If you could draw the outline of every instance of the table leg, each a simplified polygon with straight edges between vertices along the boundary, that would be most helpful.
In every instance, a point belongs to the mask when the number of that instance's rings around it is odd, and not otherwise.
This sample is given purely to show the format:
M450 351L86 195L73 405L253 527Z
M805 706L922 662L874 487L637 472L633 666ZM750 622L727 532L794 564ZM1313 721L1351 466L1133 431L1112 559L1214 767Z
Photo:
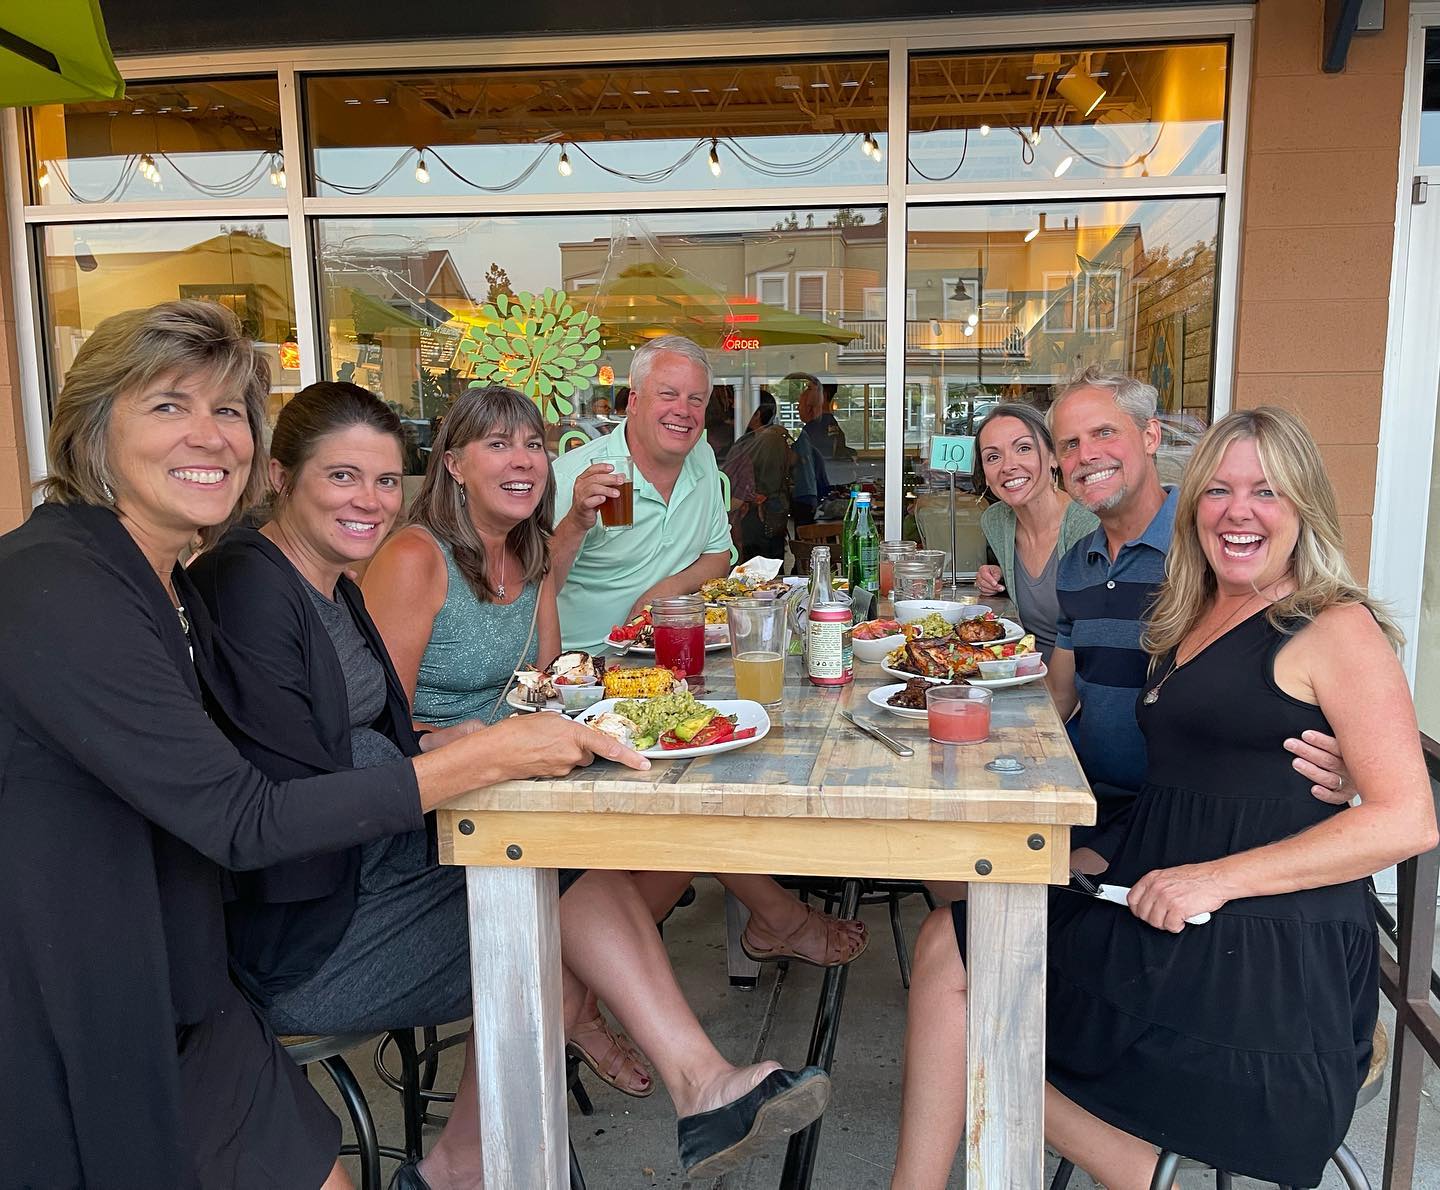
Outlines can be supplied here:
M467 873L474 1031L486 1190L562 1190L568 1181L568 1144L557 874L549 869L469 867Z
M724 899L727 934L727 965L730 985L751 988L756 986L761 965L748 957L741 946L740 940L750 916L750 910L727 889Z
M824 975L806 1065L819 1065L829 1073L832 1069L849 964L827 968ZM781 1190L807 1190L811 1185L823 1115L790 1139L780 1181ZM844 881L838 915L847 920L857 918L860 895L860 882L857 878Z
M1042 1190L1044 1175L1043 1119L1047 886L975 882L969 886L967 948L969 1077L968 1081L966 1154L967 1186L972 1190Z

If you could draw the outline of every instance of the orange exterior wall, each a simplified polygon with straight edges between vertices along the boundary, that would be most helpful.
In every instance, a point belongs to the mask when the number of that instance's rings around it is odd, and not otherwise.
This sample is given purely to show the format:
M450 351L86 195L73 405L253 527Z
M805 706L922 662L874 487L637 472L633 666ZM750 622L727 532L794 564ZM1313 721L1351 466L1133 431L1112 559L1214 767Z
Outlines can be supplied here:
M1241 250L1235 405L1281 404L1301 414L1320 444L1338 497L1348 554L1362 582L1368 570L1391 270L1409 4L1389 0L1383 33L1353 39L1345 73L1327 76L1320 70L1323 0L1263 0L1257 5Z

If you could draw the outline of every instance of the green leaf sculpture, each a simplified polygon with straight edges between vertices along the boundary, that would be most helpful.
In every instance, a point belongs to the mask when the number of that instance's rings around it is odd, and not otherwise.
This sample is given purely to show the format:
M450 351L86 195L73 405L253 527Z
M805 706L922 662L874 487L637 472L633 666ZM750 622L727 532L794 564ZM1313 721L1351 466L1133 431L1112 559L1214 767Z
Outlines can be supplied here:
M600 319L574 307L564 292L548 288L540 295L524 292L512 296L502 292L482 308L487 324L470 327L459 350L475 371L470 388L502 383L535 399L546 422L556 423L575 410L574 396L591 385L598 374Z

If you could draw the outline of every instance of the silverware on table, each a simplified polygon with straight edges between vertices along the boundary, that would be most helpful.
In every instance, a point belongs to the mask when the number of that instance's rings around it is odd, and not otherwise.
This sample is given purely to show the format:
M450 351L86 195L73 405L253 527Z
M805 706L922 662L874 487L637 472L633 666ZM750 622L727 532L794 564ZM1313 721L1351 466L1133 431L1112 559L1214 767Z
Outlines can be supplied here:
M1073 870L1070 872L1071 884L1064 886L1068 890L1099 899L1105 900L1124 907L1128 907L1128 895L1131 890L1128 886L1098 884L1082 873ZM1185 919L1188 925L1203 925L1211 919L1211 913L1203 912Z
M897 755L903 757L913 756L913 749L901 743L880 729L858 719L847 710L841 710L840 715L859 731L873 738L884 745Z

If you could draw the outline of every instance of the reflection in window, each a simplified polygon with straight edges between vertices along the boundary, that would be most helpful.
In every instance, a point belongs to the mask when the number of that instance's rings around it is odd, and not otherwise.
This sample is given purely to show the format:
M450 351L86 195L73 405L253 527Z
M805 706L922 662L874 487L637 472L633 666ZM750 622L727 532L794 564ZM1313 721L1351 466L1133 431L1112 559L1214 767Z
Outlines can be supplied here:
M883 322L865 318L865 293L884 287L886 231L879 209L819 209L778 215L773 211L629 215L321 220L317 225L317 247L329 375L363 384L399 411L416 436L415 464L423 464L436 423L467 385L488 378L495 362L482 351L498 298L560 290L570 305L600 319L599 376L556 426L554 448L567 430L589 437L614 431L633 349L662 334L683 333L709 349L723 398L733 398L730 431L743 430L763 387L777 397L779 421L795 432L801 427L787 375L813 373L825 387L853 458L839 461L834 482L883 475L884 379ZM723 446L727 435L712 427L711 441Z
M279 401L300 384L287 229L283 219L236 224L201 221L55 225L44 229L42 269L52 393L57 392L81 345L101 320L114 314L180 298L198 298L223 304L235 313L270 363L275 403L270 413L278 413Z
M1222 171L1227 57L1226 43L1166 45L915 56L910 59L909 178L913 183L1137 177L1173 177L1215 174Z
M306 97L317 192L322 195L393 195L631 191L885 183L887 68L883 58L697 62L431 74L320 76L306 82Z
M281 196L288 181L281 153L278 84L274 78L128 84L126 98L31 108L32 201L49 206L163 199L231 199Z
M986 408L998 400L1029 400L1046 406L1052 387L1091 363L1138 376L1157 386L1163 410L1208 420L1212 393L1213 323L1220 200L1208 198L1051 203L1042 211L1025 204L914 208L909 215L907 284L919 294L918 319L907 322L906 372L921 394L922 433L969 433ZM984 279L979 319L954 317L950 291L957 268L973 265Z

